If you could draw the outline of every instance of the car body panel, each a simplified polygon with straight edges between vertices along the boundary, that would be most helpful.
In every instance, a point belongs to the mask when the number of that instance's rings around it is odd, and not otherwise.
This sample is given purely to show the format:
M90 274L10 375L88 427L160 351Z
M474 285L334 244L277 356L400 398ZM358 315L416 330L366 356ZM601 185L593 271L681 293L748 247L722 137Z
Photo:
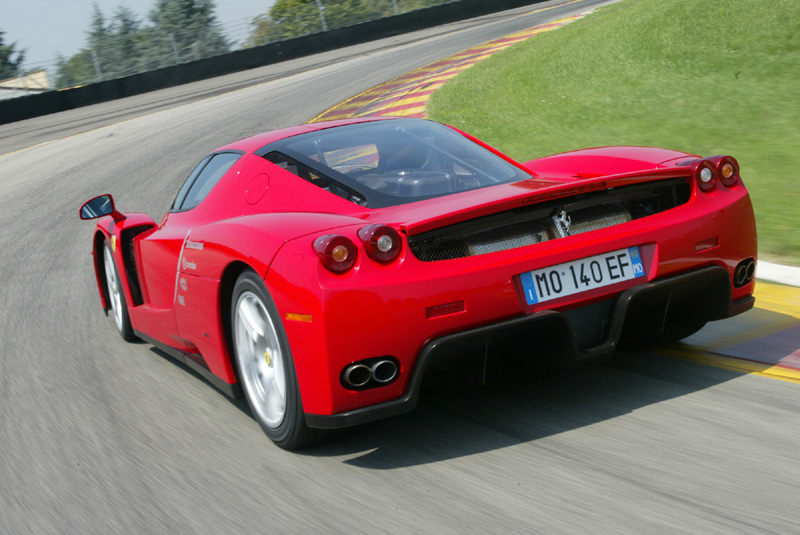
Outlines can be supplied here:
M557 154L524 163L524 167L537 175L544 176L555 179L569 179L592 178L674 166L683 161L699 158L697 155L659 148L634 146L614 146L585 149Z
M515 249L445 262L421 262L407 252L395 265L381 266L362 260L346 277L336 276L317 264L303 265L303 272L293 268L293 257L304 254L308 244L299 240L291 242L277 256L267 277L268 287L280 289L273 294L279 309L323 318L325 325L300 325L295 322L284 322L293 349L301 344L308 350L294 352L297 360L306 355L326 355L331 375L323 383L313 362L298 361L298 370L313 370L314 386L302 394L307 412L323 414L328 412L329 389L336 389L339 370L348 362L381 355L393 355L410 367L424 345L434 339L457 331L543 310L567 308L618 293L638 282L630 281L535 306L527 306L520 295L518 280L521 273L632 246L641 247L648 281L712 265L724 267L731 273L741 259L754 254L755 232L740 233L740 229L754 228L754 221L739 221L735 213L753 214L749 199L742 189L725 193L736 198L737 211L722 212L703 200L684 207L682 217L675 213L654 215L645 223L635 222L540 244L525 251ZM459 301L464 301L464 312L427 319L426 309ZM371 401L382 402L399 395L407 385L400 380L396 385L369 394ZM343 393L341 405L334 405L333 413L354 408L367 393ZM697 236L718 236L721 245L714 250L695 251ZM752 294L752 287L734 291L734 301ZM351 343L352 324L358 326L358 345ZM413 338L404 336L405 331L416 333ZM323 405L317 408L317 394ZM706 204L702 211L695 204Z

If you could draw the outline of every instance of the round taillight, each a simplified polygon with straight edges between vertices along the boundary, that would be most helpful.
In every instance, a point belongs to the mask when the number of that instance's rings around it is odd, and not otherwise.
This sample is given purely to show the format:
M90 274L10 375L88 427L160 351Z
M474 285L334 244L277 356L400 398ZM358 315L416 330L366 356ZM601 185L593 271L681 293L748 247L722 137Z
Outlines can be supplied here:
M711 191L715 187L717 180L717 169L711 160L703 159L694 164L693 175L700 189L706 192Z
M350 255L350 252L346 246L340 244L333 247L331 254L332 259L339 264L346 263Z
M397 258L401 250L402 244L402 239L398 231L391 227L386 225L370 225L359 230L358 235L363 243L368 255L375 260L383 263L390 262Z
M721 168L721 175L723 179L728 179L733 175L734 171L733 170L733 166L729 163L725 163Z
M719 158L717 165L718 174L723 185L729 188L735 185L739 177L739 169L738 162L732 156L724 156Z
M324 235L314 240L313 245L313 249L325 267L331 271L337 273L342 273L351 269L355 264L358 252L355 244L347 237L339 235Z

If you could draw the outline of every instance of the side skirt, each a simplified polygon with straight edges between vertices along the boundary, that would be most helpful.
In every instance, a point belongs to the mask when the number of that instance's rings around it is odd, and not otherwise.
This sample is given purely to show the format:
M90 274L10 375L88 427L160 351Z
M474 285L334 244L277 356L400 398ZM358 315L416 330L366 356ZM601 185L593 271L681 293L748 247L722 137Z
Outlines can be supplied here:
M134 332L136 336L162 351L179 362L187 366L200 375L216 388L229 397L233 399L241 398L243 394L239 383L230 384L224 381L215 375L210 371L201 355L192 353L183 352L165 344L139 331L134 329Z

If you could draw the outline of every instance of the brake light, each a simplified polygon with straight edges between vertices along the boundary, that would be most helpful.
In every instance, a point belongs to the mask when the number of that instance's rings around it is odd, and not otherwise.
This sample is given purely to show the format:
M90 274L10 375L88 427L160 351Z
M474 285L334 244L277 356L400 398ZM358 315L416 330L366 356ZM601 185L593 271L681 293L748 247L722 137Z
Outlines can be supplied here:
M692 173L700 189L705 192L713 190L717 182L718 174L716 165L710 159L701 159L694 164Z
M384 263L390 262L397 258L402 248L402 239L398 231L387 225L370 225L359 230L358 235L365 247L367 254L376 261Z
M716 156L711 160L715 162L720 180L724 186L729 188L735 185L739 177L739 168L737 160L730 156Z
M342 273L348 271L354 266L357 259L357 249L353 241L344 236L338 235L324 235L314 240L313 245L313 249L325 267L329 270L335 273Z

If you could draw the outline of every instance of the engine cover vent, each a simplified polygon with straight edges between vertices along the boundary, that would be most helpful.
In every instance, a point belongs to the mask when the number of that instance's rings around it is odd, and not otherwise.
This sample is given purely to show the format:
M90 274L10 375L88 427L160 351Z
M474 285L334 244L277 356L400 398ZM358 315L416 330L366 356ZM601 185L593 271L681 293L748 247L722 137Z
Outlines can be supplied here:
M511 249L609 227L663 212L689 202L691 191L689 179L678 178L651 183L626 186L572 196L470 220L409 237L409 243L412 253L421 261L438 261L473 256Z

